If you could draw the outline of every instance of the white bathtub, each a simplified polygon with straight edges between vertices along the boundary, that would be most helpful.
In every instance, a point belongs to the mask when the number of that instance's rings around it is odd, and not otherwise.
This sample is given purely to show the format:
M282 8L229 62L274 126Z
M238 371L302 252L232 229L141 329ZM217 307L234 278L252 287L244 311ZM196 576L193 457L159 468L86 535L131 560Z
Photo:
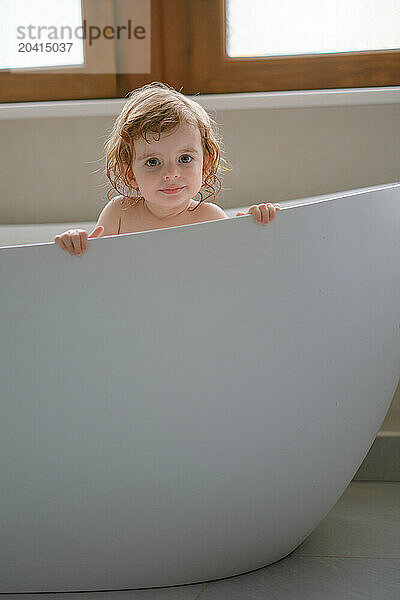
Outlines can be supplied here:
M203 582L248 572L287 556L308 536L337 501L359 467L374 440L395 392L400 370L400 183L308 200L304 205L285 208L268 227L254 223L252 216L92 240L88 253L77 259L50 243L0 248L1 372L0 466L1 486L0 591L4 593L135 589Z

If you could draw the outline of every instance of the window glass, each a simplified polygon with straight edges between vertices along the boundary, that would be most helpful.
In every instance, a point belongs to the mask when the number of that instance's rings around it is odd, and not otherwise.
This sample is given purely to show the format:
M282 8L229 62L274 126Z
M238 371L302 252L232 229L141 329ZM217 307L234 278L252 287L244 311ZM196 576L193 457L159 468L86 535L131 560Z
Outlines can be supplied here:
M84 51L83 47L84 25L82 18L82 11L81 0L0 0L0 69L9 69L32 68L63 66L76 66L84 64Z
M265 56L332 53L396 49L400 48L400 0L300 0L253 0L246 2L242 0L225 0L226 26L226 52L229 57Z

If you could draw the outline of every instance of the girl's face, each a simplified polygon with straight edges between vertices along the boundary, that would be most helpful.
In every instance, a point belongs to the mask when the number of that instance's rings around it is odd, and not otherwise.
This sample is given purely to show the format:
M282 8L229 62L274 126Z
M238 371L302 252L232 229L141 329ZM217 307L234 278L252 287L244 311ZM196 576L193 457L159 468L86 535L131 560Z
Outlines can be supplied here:
M139 188L141 194L151 207L169 211L182 206L190 201L200 190L205 164L203 167L203 152L200 133L197 127L187 124L180 124L172 133L168 132L162 133L158 141L158 134L147 133L148 142L141 138L134 141L135 151L135 157L132 163L132 174L131 183L135 188Z

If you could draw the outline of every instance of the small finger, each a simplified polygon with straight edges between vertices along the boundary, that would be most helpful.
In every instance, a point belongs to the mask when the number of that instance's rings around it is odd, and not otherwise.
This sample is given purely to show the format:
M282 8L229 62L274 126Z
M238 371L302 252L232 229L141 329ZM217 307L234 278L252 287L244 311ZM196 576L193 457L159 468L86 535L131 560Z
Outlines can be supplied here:
M81 242L79 233L75 232L73 233L72 233L70 237L71 239L71 243L73 250L74 254L78 254L79 255L81 251Z
M262 215L260 209L258 205L253 205L249 208L248 213L253 215L255 221L257 222L261 222L262 218Z
M269 219L270 220L271 220L275 219L276 215L276 208L274 204L270 203L268 203Z
M80 245L81 253L85 252L88 249L87 244L88 244L87 237L87 232L83 230L79 232L80 241Z
M72 242L72 238L70 233L67 233L61 237L61 239L62 247L66 250L72 255L74 255L75 254L75 250L74 246Z
M74 253L68 245L67 241L62 238L60 238L60 242L59 244L62 249L72 255Z
M268 207L265 203L259 205L260 210L261 214L261 218L262 222L264 225L268 224L270 217Z

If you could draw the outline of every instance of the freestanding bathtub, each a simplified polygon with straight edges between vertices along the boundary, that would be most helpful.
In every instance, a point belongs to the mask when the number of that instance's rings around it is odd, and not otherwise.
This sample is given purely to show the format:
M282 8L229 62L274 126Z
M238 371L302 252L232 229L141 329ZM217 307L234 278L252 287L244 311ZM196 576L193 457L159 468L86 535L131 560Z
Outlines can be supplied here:
M310 534L343 493L372 445L395 391L400 371L400 183L310 199L282 210L268 227L256 224L251 216L92 240L87 254L76 259L51 243L0 248L1 288L1 418L0 423L1 517L0 592L45 592L156 587L209 581L251 571L287 556Z

